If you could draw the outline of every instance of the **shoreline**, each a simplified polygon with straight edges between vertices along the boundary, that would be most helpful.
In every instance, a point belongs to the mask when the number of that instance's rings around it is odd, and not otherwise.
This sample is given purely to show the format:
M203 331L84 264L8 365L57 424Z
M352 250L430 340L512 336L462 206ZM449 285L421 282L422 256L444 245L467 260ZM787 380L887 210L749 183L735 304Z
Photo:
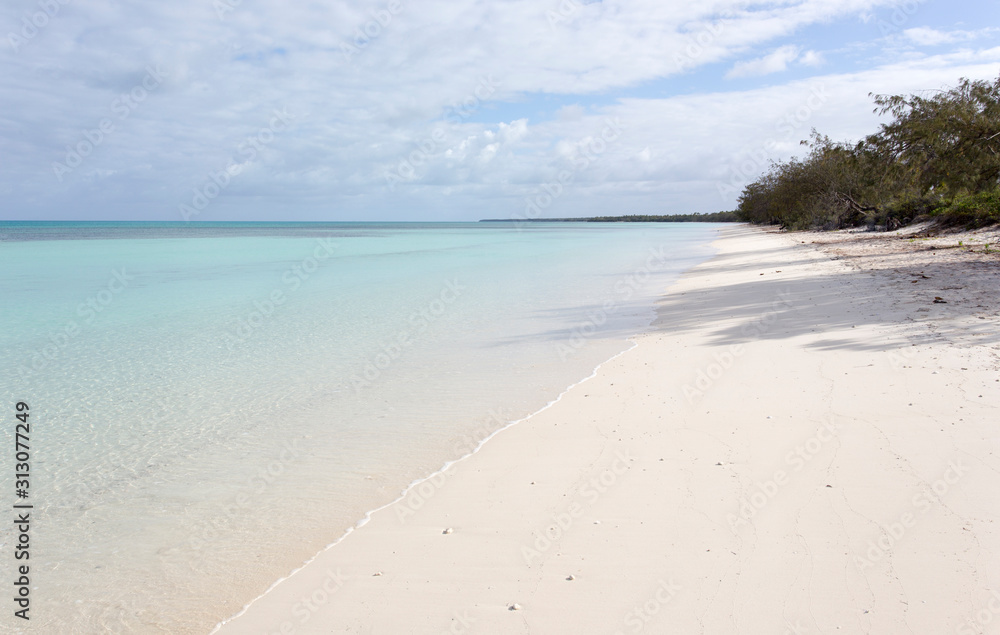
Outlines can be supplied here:
M650 314L641 321L631 326L630 335L617 334L579 335L593 345L592 337L605 343L614 341L619 350L601 361L587 372L586 367L579 369L588 374L582 376L535 410L511 419L497 419L499 415L491 410L487 434L478 437L475 432L483 432L482 424L465 443L473 448L454 458L448 459L428 475L413 480L406 485L395 498L366 511L332 541L328 543L312 556L303 561L274 581L261 593L245 604L236 612L215 624L209 633L213 635L245 614L255 604L263 600L276 588L311 565L371 521L374 515L400 505L413 495L420 486L442 476L448 477L452 467L475 456L486 444L500 433L525 422L554 406L571 390L594 377L603 366L636 347L635 336L651 328L657 316L656 303L659 297L659 293L634 286L630 288L638 294L644 293L642 311ZM688 269L673 270L660 264L653 266L648 262L625 275L630 278L644 271L648 278L653 275L675 280ZM692 257L699 263L710 260L715 252L711 247L717 237L710 235L699 245L707 253ZM622 320L621 315L614 315L620 308L617 297L609 313ZM570 342L569 355L575 354L577 343ZM511 412L503 405L500 410L506 416ZM581 323L588 325L593 318ZM492 423L501 423L493 428ZM692 259L687 254L684 259Z
M336 234L267 229L265 235L232 226L213 243L176 242L169 232L111 232L57 228L68 241L30 240L10 244L15 297L28 311L7 339L14 344L4 357L19 386L47 406L49 418L74 424L48 429L47 514L40 540L51 543L40 576L37 611L42 630L208 632L354 528L372 511L390 503L456 458L464 456L498 428L537 411L612 356L633 345L626 339L653 321L658 293L684 270L709 257L714 227L543 229L484 229L460 223L444 227L420 226L407 233L364 226ZM93 280L111 300L91 325L57 300L75 298ZM58 356L32 372L18 373L58 333ZM128 289L108 290L103 264L128 273ZM340 240L339 259L320 266L318 248ZM108 388L92 395L77 378L102 375ZM285 273L313 271L293 298ZM30 251L46 266L33 266Z
M396 499L366 512L352 527L347 527L341 535L299 566L277 580L261 594L242 607L240 611L221 621L210 631L210 635L214 635L226 625L244 615L254 604L263 599L273 590L281 584L303 570L330 550L345 540L351 534L368 524L376 514L401 503L423 483L433 483L438 476L444 476L454 466L474 456L493 438L504 431L528 420L555 405L572 389L596 376L600 368L605 364L630 351L637 345L633 342L632 346L616 354L604 362L597 365L589 375L567 387L556 397L538 410L518 419L508 422L494 430L478 442L472 450L463 456L447 461L439 468L427 476L414 480L405 487Z
M989 600L1000 580L980 573L971 581L942 569L946 554L974 534L981 553L973 571L997 571L998 530L979 525L954 531L945 512L961 505L992 523L998 509L984 475L1000 466L966 447L988 439L986 409L1000 403L990 374L997 357L957 354L962 371L941 362L941 343L907 341L905 316L885 304L875 278L802 243L803 234L776 235L741 227L721 229L721 253L682 275L661 300L658 320L630 348L604 363L540 411L495 432L471 454L410 485L397 500L368 514L364 531L350 531L212 632L403 632L487 632L658 631L667 627L702 632L751 632L844 626L851 632L876 632L929 623L951 632ZM966 410L953 453L984 468L956 476L955 456L942 457L931 429L941 405ZM897 524L914 545L928 546L920 532L944 528L948 541L930 559L892 545L863 568L866 536L877 547ZM903 383L901 391L918 384L922 390L905 398L936 414L917 416L919 437L904 423L914 410L887 391L874 399L865 392L878 384L878 370L898 384L915 366L925 370L934 361L938 369ZM901 576L910 588L952 582L934 601L935 611L891 606ZM939 373L957 382L979 382L983 398L960 404L928 375ZM400 515L399 504L425 482L433 485L419 508ZM966 611L942 612L941 597L961 587ZM908 507L905 503L933 489L944 478L947 492ZM830 575L817 580L794 572L819 569ZM785 603L810 605L802 615L791 615ZM892 496L893 487L903 488L902 509ZM976 316L996 326L996 316ZM902 460L908 470L891 469Z

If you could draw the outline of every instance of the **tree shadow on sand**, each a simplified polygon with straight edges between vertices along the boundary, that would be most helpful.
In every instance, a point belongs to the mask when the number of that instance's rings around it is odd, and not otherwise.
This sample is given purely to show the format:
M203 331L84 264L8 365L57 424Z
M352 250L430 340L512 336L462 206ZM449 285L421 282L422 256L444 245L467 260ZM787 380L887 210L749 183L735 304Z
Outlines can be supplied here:
M655 331L677 333L707 328L711 334L710 343L718 346L741 344L760 339L772 340L787 339L809 334L830 334L806 345L817 350L843 349L871 351L892 349L932 341L925 336L922 341L912 332L906 336L901 328L899 337L872 341L870 336L851 337L851 331L855 326L933 323L933 341L973 338L978 345L1000 342L1000 332L994 319L974 319L988 307L959 298L935 303L936 291L929 285L909 289L910 280L886 274L851 271L796 277L777 274L774 267L790 270L793 266L825 259L820 253L802 253L805 258L777 258L772 262L755 263L752 268L766 270L760 279L665 296L658 304L658 317L652 326ZM935 264L937 280L961 280L967 265L957 262ZM699 273L722 274L752 269L745 264L725 265L734 254L728 254L714 264L699 268Z

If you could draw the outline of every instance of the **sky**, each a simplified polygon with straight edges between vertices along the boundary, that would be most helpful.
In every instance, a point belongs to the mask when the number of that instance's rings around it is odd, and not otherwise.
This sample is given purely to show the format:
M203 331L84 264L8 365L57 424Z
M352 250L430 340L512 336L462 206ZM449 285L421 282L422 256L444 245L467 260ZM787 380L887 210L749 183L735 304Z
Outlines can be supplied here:
M557 218L602 215L708 212L734 209L740 191L775 162L801 154L811 128L836 140L858 140L880 125L869 94L914 93L952 87L960 78L995 79L1000 75L1000 3L927 0L703 0L390 0L356 1L176 0L169 2L112 2L108 0L7 0L0 11L0 220L335 221L472 221L484 218Z

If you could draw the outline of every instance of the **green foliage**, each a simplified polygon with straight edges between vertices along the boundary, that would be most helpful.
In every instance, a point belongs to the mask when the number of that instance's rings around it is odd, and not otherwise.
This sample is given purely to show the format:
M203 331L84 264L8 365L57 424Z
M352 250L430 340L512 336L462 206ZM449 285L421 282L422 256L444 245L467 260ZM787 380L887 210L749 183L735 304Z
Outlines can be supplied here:
M901 169L912 172L923 193L942 188L951 193L978 192L995 187L1000 179L1000 78L993 82L961 80L959 86L929 98L918 96L874 96L880 114L892 114L895 120L882 126L878 133L869 137L867 141L887 154L888 158L896 161Z
M790 229L820 228L829 229L863 225L895 228L931 214L943 206L954 210L937 214L942 219L961 224L986 224L998 222L990 193L996 193L1000 184L1000 78L995 82L962 80L957 87L931 96L874 96L878 114L890 114L894 119L856 145L837 143L813 131L807 157L772 164L768 172L743 189L736 214L741 221L763 224L777 224Z
M741 219L750 222L781 225L793 229L803 229L811 227L838 228L861 224L869 220L878 207L887 203L885 183L895 177L888 174L876 153L865 145L853 146L835 143L814 131L810 142L802 142L811 148L807 157L773 165L767 174L745 188L740 198L737 213Z
M873 227L878 226L890 231L928 217L939 207L940 203L937 198L924 197L903 198L878 209L868 220L868 224Z
M1000 189L995 189L990 191L982 192L957 198L952 202L933 211L932 215L940 220L943 224L971 228L976 228L1000 223Z

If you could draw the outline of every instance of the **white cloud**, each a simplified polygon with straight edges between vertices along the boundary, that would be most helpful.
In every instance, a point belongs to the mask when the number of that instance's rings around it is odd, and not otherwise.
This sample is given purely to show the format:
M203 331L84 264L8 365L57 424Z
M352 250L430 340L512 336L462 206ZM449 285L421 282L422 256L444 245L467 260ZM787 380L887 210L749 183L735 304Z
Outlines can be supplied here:
M761 76L785 71L790 63L794 62L799 57L800 48L793 45L788 45L779 48L764 57L737 62L726 75L727 79Z
M804 66L815 67L823 65L825 60L822 54L812 50L809 50L802 54L798 61L798 63Z
M198 220L248 219L272 216L278 206L303 218L382 219L513 213L512 202L570 165L575 181L562 198L596 210L613 196L662 201L663 191L677 192L679 209L711 211L719 205L714 176L734 151L755 146L802 97L803 83L791 83L757 92L720 92L716 68L762 48L768 56L736 63L730 74L747 77L823 63L820 53L791 46L789 38L804 28L838 24L852 38L862 12L875 13L899 0L784 0L749 5L743 0L690 3L645 0L563 3L559 0L472 1L424 0L418 6L405 1L390 21L372 18L387 2L281 3L271 0L244 0L220 20L207 0L180 0L170 3L110 3L105 0L77 0L18 50L0 43L0 152L5 158L0 183L6 217L178 218L177 205L191 201L192 191L230 165L244 167ZM935 87L996 67L1000 54L982 50L960 57L921 57L892 77L876 69L819 78L846 101L815 116L820 128L834 136L867 132L872 110L865 95L898 86ZM79 168L58 182L51 168L106 117L116 126ZM167 79L119 120L111 105L140 84L148 66L161 64ZM246 146L282 107L296 117L250 156ZM582 167L581 154L598 144L607 117L621 117L624 133ZM386 173L413 159L413 170L392 189L386 187ZM22 24L17 2L0 6L0 18L8 25ZM565 20L551 26L546 12L574 6ZM863 39L877 41L880 32L873 25Z
M915 27L903 31L904 38L914 44L921 46L933 46L970 41L987 35L997 30L993 28L987 28L975 31L958 30L944 31L928 27Z
M733 208L742 185L766 170L769 162L802 155L805 149L798 145L814 128L836 140L856 141L877 129L879 118L873 114L869 92L904 94L954 85L961 76L977 79L995 78L1000 58L1000 48L978 53L943 55L888 65L856 73L833 73L781 85L743 91L678 97L661 100L628 100L613 111L628 130L623 140L623 152L639 153L648 146L659 150L646 165L637 162L619 164L616 178L658 182L662 189L688 192L676 208L711 211L711 204L698 209L696 201L714 199L714 209ZM686 122L677 128L656 123L661 120Z

